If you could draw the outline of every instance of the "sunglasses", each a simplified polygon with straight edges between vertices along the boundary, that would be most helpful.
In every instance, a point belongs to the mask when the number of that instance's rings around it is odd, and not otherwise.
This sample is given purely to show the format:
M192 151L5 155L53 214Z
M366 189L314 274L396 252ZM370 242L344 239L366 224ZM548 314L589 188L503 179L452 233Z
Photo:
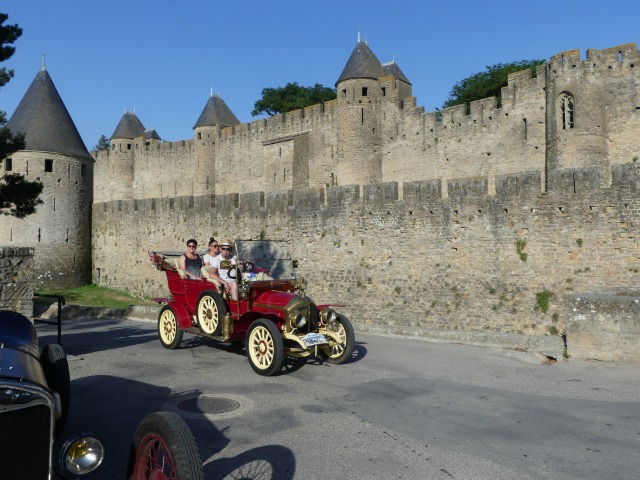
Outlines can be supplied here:
M221 250L225 251L229 251L232 249L228 247L220 247Z
M190 248L194 248L198 245L194 244L189 244L188 247Z
M210 245L210 247L217 248L219 248L219 245L215 244L214 245Z

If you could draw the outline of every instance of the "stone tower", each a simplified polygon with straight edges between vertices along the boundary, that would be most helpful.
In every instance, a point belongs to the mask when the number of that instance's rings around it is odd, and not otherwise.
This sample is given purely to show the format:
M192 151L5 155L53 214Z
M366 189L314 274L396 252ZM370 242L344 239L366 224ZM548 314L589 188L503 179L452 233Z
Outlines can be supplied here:
M215 194L215 188L216 174L215 170L216 146L222 128L238 125L240 122L223 100L212 93L194 127L194 138L196 162L196 171L194 187L194 195Z
M4 217L0 223L0 244L34 248L35 284L45 287L67 287L84 285L91 282L91 212L93 197L93 172L94 162L87 150L43 62L42 66L6 126L14 133L24 132L26 136L26 148L14 154L3 162L4 173L19 173L29 180L40 180L43 184L42 203L35 213L25 218Z
M384 76L384 70L380 62L367 44L359 39L342 73L336 83L337 97L338 140L337 138L338 158L336 181L337 185L374 183L382 180L379 121L378 116L379 79Z
M639 81L638 66L640 62L640 55L635 42L603 50L587 49L586 60L581 60L579 50L566 51L551 57L546 66L546 114L547 136L546 168L548 176L547 189L563 189L568 183L576 182L571 170L587 168L602 186L609 186L611 159L625 154L625 145L631 145L635 142L624 132L633 131L629 117L629 104L638 111L637 93L627 94L631 85L637 86ZM630 161L638 155L634 149L627 153L626 161Z
M397 115L398 110L404 108L403 100L413 94L411 84L395 61L382 65L367 44L359 39L341 75L336 83L337 97L337 116L338 126L337 130L338 160L336 181L338 185L355 184L364 184L380 182L383 178L381 144L383 123L389 120L386 116L387 112L391 115Z
M134 162L136 153L145 134L145 128L135 113L125 112L122 117L110 139L111 148L109 152L109 172L110 186L112 198L129 199L133 199Z

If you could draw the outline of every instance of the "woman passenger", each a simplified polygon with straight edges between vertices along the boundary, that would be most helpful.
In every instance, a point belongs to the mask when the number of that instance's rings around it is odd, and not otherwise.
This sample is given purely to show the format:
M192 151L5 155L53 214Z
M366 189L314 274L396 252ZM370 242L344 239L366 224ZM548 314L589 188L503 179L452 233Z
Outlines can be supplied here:
M180 268L186 273L189 278L199 279L201 278L200 271L203 265L203 259L196 253L197 243L196 239L189 239L187 242L188 249L186 253L180 256Z
M214 258L219 255L220 251L219 250L219 246L218 241L216 241L214 237L210 237L209 244L208 243L209 252L203 256L205 266L211 265Z

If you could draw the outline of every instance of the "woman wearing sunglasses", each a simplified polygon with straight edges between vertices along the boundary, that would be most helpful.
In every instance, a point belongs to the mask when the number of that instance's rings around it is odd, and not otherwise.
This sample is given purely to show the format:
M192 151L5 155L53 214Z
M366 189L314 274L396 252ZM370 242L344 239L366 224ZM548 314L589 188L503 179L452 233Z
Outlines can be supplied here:
M186 273L189 278L201 278L200 271L203 265L203 259L196 253L197 243L196 239L189 239L187 242L188 249L186 253L180 256L180 268Z
M209 252L203 256L205 266L211 265L214 258L219 255L220 249L219 251L219 246L218 242L214 237L210 237L208 246L209 248Z
M238 300L238 286L235 278L229 277L227 269L220 270L220 263L224 260L230 260L233 265L237 264L235 258L231 258L231 253L233 246L232 241L225 239L219 242L220 255L214 257L211 263L210 277L217 279L224 287L226 292L230 295L232 300Z

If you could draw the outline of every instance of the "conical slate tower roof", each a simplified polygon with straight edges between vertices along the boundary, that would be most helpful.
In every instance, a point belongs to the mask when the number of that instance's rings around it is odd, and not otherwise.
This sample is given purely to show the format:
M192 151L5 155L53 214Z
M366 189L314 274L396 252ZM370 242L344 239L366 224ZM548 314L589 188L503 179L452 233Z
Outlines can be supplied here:
M363 78L378 79L384 76L384 71L380 62L365 42L358 41L342 73L336 83L337 84L345 80L359 78Z
M395 76L398 79L410 85L411 83L404 74L399 67L394 59L392 62L388 63L382 65L384 72L386 76L391 75Z
M223 100L219 96L211 95L205 107L193 128L197 128L203 126L211 126L218 125L225 127L239 124L240 122Z
M135 113L125 112L122 117L110 139L114 139L118 138L125 139L132 139L144 135L145 131L145 128Z
M88 158L92 158L81 138L56 88L43 64L42 68L38 73L7 124L12 133L24 132L26 136L26 150L45 151Z

